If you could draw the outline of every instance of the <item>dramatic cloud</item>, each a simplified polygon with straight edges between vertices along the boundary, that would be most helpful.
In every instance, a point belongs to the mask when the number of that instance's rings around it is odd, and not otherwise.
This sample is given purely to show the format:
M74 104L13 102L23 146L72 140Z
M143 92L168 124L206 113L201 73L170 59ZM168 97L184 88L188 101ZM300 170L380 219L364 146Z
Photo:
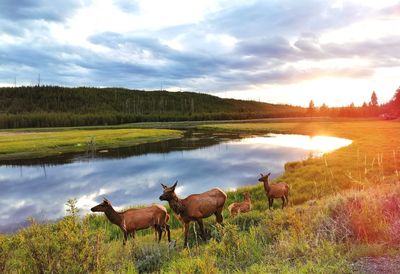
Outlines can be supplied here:
M59 22L63 21L74 13L78 8L82 7L82 1L77 0L61 1L32 0L31 0L2 0L0 3L0 15L2 19L6 19L10 20L15 23L18 21L39 20L47 21L51 22L52 21Z
M12 85L17 78L17 84L34 84L39 73L44 84L103 86L114 86L145 89L156 89L161 86L173 90L193 90L246 99L257 99L306 105L311 98L318 103L343 104L353 101L360 103L368 98L372 90L376 90L381 101L388 100L399 84L396 75L400 68L400 7L397 1L331 1L325 0L285 1L194 1L172 0L167 2L154 0L140 1L109 0L105 1L61 1L5 0L0 3L0 85ZM332 91L345 88L355 96L339 97L332 96ZM327 98L326 93L331 93L331 99Z

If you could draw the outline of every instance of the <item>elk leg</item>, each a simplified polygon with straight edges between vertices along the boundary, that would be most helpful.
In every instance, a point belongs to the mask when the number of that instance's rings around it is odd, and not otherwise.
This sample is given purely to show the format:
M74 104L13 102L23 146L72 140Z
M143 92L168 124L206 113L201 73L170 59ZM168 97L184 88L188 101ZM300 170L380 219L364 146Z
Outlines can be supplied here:
M285 204L285 196L284 196L280 199L282 199L282 210L284 208Z
M131 234L133 239L135 239L135 234L136 230L134 230L136 229L132 230Z
M126 245L128 235L127 231L123 231L124 236L123 234L124 238L123 241L123 245Z
M155 240L157 240L157 231L158 233L157 229L157 225L154 225L154 228Z
M222 224L223 220L222 212L223 208L223 207L219 208L218 208L216 213L215 214L217 223Z
M167 224L165 224L165 227L168 238L168 242L171 242L170 237L170 226Z
M205 233L202 219L198 219L200 220L197 220L197 222L200 228L201 234L203 236L201 236L204 241L206 240L206 236Z
M273 205L273 198L269 198L269 208L270 210Z
M188 247L187 246L187 242L189 229L189 222L188 222L184 224L184 231L185 229L184 234L184 248Z
M157 225L156 228L157 226L158 238L158 242L160 242L162 235L163 231L161 225Z

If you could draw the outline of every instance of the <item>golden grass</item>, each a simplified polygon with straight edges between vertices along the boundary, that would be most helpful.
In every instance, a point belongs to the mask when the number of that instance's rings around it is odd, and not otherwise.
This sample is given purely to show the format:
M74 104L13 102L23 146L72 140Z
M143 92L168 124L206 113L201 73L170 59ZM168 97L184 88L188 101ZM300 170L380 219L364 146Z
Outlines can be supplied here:
M249 133L294 133L298 134L334 136L354 140L351 145L326 154L320 158L314 158L286 164L284 174L276 181L284 181L290 185L291 201L296 204L337 192L349 188L362 188L379 183L399 180L400 158L400 122L392 121L350 121L346 122L310 122L288 123L249 123L204 125L200 128L216 131L231 131Z

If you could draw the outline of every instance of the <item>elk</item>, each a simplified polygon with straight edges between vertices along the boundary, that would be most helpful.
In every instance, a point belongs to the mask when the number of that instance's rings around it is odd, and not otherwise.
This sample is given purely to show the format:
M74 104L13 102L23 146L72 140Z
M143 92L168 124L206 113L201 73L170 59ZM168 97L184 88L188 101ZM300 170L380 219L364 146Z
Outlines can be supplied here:
M230 213L231 216L234 216L240 213L243 213L248 212L251 210L252 206L251 202L250 193L248 192L243 192L244 200L243 202L235 202L229 205L228 209Z
M165 239L165 237L167 233L165 225L163 228L162 226L162 230L164 234L163 236ZM157 231L156 227L154 227L155 239L157 240L158 235L158 231ZM166 219L166 223L168 223L170 218L170 216L167 212Z
M103 202L96 206L90 209L93 212L104 212L109 221L114 224L120 227L122 231L124 236L123 245L125 245L128 237L130 235L135 238L135 231L153 227L158 233L158 241L162 240L161 239L162 233L164 229L167 230L168 236L168 240L170 243L170 233L169 226L167 223L168 220L167 215L169 217L166 210L164 206L159 205L155 204L144 208L129 209L125 211L121 212L115 211L111 204L111 202L104 198Z
M193 194L183 199L178 198L175 191L178 181L177 181L171 187L161 184L163 188L163 193L158 199L168 201L169 205L175 213L184 224L184 247L187 247L188 234L189 230L189 225L191 221L195 221L198 223L200 230L202 239L205 240L206 238L202 219L206 218L212 215L216 215L216 221L221 225L223 220L222 212L227 196L221 189L215 188L200 194Z
M282 200L282 208L283 210L284 206L288 204L288 194L289 188L287 184L285 183L279 183L271 185L269 183L269 177L271 173L266 174L268 175L262 175L264 174L260 173L261 177L257 180L260 182L263 182L265 192L268 199L269 204L269 208L270 210L273 204L273 200L276 198L281 198Z

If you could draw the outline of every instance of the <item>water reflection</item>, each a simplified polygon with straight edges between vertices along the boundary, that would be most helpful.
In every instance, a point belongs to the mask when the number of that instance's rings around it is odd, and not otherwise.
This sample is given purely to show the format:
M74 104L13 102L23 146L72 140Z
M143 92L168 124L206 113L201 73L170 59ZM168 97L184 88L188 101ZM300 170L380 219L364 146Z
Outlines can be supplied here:
M269 134L266 136L271 138L258 137L254 138L248 138L241 141L249 144L255 143L278 146L282 147L295 148L299 148L307 150L312 152L313 156L317 156L329 152L333 151L342 147L350 145L352 141L348 139L326 136L310 136L291 134L284 135L282 134Z
M273 176L279 175L283 170L284 163L305 158L311 153L321 153L321 146L305 146L304 136L297 136L289 142L289 135L273 135L261 137L238 139L239 136L221 137L189 136L179 142L171 141L158 144L163 150L152 151L153 146L142 146L138 148L129 148L130 152L119 151L116 157L113 152L101 154L93 159L83 156L72 155L65 164L44 165L39 163L18 166L0 165L0 232L12 231L25 224L28 215L40 219L52 220L63 216L65 211L64 204L70 197L78 198L78 206L83 214L100 200L100 196L105 195L119 208L130 205L158 203L158 197L162 191L160 183L170 184L177 179L179 180L177 191L182 196L203 191L216 186L226 190L257 182L257 175L261 172L271 171ZM327 139L320 144L325 143L327 147L331 147ZM329 140L338 141L334 138Z

